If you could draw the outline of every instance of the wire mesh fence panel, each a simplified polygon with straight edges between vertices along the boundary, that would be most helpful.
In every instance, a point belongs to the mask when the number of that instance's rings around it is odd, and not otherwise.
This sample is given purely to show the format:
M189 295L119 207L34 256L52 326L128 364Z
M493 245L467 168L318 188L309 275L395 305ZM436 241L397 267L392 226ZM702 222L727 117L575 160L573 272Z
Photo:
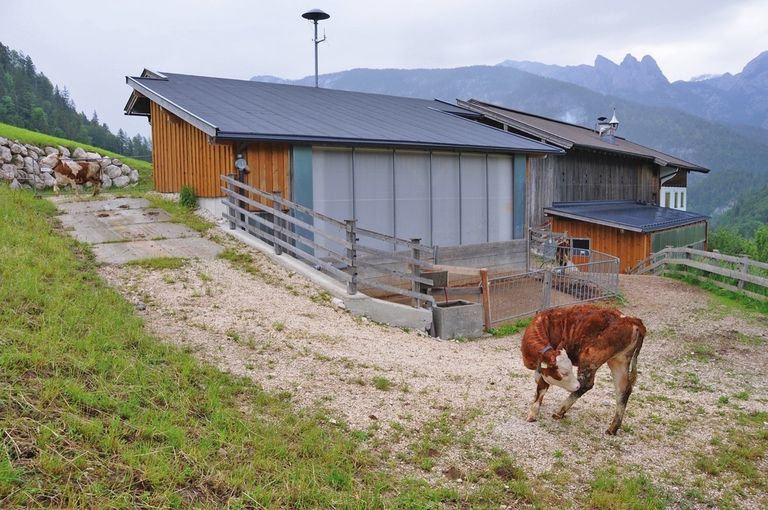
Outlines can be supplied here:
M490 321L492 325L497 325L553 307L564 306L612 297L618 295L618 276L619 262L617 258L596 251L588 255L592 262L538 270L526 273L493 278L489 280L490 311Z
M490 311L490 324L499 324L513 320L520 317L533 314L542 308L544 301L544 281L547 270L541 270L514 275L511 275L489 279Z

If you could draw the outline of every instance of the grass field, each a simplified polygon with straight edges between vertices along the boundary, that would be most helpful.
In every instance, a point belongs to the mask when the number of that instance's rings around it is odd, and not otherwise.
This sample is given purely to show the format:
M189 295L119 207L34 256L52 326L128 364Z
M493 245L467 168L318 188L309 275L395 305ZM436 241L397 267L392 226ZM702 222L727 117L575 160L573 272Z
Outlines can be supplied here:
M66 139L60 138L14 126L8 124L0 123L0 136L9 139L40 146L55 146L60 145L72 150L76 147L81 147L86 150L98 153L102 155L120 159L129 166L139 171L140 175L139 185L133 189L140 188L143 192L152 188L152 163L128 157L97 147Z

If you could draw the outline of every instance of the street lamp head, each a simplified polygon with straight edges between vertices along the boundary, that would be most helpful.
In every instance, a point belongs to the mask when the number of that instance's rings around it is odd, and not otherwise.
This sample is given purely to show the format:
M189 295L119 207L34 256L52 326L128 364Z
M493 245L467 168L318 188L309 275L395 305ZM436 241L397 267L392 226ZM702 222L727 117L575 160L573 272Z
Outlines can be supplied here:
M319 9L312 9L302 14L302 18L316 22L322 20L330 18L330 15L323 11Z

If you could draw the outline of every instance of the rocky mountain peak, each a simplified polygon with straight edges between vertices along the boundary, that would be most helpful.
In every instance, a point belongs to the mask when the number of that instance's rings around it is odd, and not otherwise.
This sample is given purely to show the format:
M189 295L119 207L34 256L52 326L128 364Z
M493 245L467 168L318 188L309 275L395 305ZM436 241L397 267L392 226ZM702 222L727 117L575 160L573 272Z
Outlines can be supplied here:
M742 72L742 77L748 78L749 77L754 77L765 72L768 72L768 51L764 51L756 57L746 64Z
M595 59L594 64L595 69L613 69L619 67L614 62L607 58L602 55L598 54Z
M622 68L623 67L629 67L638 65L639 64L638 60L631 54L629 53L625 55L625 56L621 63Z

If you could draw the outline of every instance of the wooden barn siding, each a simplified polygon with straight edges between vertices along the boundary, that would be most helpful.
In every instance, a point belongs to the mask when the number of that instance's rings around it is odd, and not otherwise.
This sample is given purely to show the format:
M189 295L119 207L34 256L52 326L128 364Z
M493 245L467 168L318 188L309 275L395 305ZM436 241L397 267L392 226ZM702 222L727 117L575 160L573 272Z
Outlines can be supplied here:
M232 146L228 144L209 144L207 135L195 127L172 114L153 102L151 106L153 149L153 166L156 190L162 192L178 192L183 185L192 185L199 197L214 197L221 196L219 175L234 170L233 163L234 159Z
M235 154L233 145L228 143L210 144L206 134L152 102L151 108L155 189L161 192L178 192L183 185L192 185L199 197L222 197L220 175L235 172L234 164ZM254 143L247 146L245 155L249 168L249 173L246 180L248 184L268 192L279 191L290 200L290 170L289 145L282 143Z
M543 210L554 202L563 202L597 200L641 200L658 204L659 194L659 179L656 165L649 161L615 155L578 150L571 150L566 155L530 158L529 193L529 216L532 227L546 222Z
M567 232L570 237L591 239L591 248L598 251L619 257L620 261L620 272L624 273L636 263L650 255L651 249L651 242L650 235L646 234L628 231L621 233L620 229L552 216L552 230L558 232Z
M247 145L245 155L248 165L249 173L245 181L250 185L268 193L279 191L282 197L291 200L290 171L290 148L288 144L282 143L255 143ZM259 199L262 203L266 201ZM268 205L272 206L270 201Z

